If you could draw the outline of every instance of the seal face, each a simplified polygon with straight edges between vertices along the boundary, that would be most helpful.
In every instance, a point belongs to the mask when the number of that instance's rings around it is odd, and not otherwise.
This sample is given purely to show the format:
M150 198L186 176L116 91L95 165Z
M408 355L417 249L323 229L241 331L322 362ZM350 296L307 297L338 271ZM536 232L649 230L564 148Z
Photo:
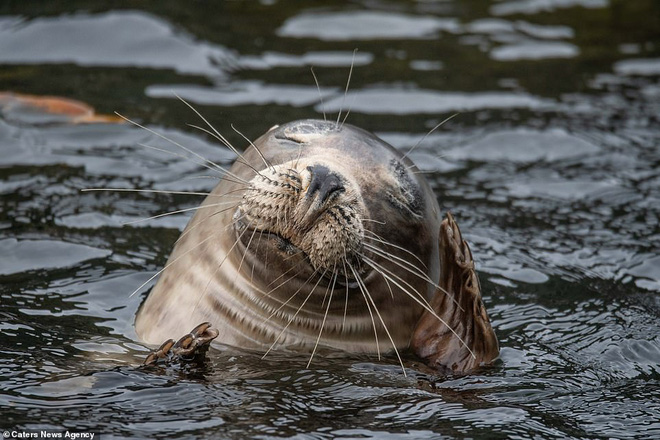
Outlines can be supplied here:
M218 342L250 349L269 350L275 346L315 352L317 345L353 352L383 352L415 345L426 347L422 339L431 337L436 327L427 320L425 331L414 333L421 315L430 313L437 326L447 325L431 304L433 297L451 295L446 290L440 293L440 217L438 204L428 184L420 177L411 161L381 139L357 127L314 120L301 120L272 128L245 151L199 208L180 237L157 284L138 313L135 329L147 343L158 343L206 320L218 328ZM443 307L463 309L453 296Z

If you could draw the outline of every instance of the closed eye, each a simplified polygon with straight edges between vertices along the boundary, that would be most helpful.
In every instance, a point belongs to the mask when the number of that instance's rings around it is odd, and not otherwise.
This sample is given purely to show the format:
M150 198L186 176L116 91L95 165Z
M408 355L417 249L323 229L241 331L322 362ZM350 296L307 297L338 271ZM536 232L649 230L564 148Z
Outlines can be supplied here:
M405 166L399 161L394 159L390 162L391 170L397 183L396 187L387 192L388 201L399 210L405 214L417 218L422 217L424 208L424 200L419 185L411 178L409 173Z

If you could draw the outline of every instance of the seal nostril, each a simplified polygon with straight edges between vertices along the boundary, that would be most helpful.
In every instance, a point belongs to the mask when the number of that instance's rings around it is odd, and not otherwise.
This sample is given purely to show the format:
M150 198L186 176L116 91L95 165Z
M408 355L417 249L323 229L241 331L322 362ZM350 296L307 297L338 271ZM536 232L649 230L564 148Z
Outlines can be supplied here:
M307 166L307 170L311 172L311 181L307 193L307 197L311 198L318 192L317 196L321 204L325 203L332 195L344 191L344 187L339 176L333 173L326 167L322 165Z

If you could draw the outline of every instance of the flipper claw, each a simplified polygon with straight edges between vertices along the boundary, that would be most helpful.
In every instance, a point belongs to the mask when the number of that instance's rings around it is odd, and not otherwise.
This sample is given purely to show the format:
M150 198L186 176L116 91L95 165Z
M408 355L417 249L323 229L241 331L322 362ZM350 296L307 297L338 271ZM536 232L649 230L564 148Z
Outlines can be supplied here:
M219 333L217 329L213 328L208 321L197 326L189 333L182 337L176 342L172 339L165 341L157 350L153 351L148 355L143 363L146 366L155 365L162 359L169 361L173 359L180 359L187 360L205 352L211 341L217 337Z

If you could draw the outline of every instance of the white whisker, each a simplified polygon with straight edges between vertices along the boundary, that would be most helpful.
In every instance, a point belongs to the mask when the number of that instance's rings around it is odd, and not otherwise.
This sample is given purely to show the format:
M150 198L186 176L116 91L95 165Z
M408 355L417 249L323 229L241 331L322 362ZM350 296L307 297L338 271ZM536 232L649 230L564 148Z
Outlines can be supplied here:
M178 95L176 95L179 99L198 115L207 125L213 132L213 133L200 127L194 126L195 127L206 132L216 138L237 155L241 159L242 163L251 168L258 174L261 174L246 161L244 157L215 127L196 109L189 103ZM268 168L269 165L262 153L252 142L235 129L232 124L232 128L243 137L255 148Z
M346 285L345 283L346 289L345 300L343 317L342 326L342 332L344 331L345 327L347 313L348 305L349 290L348 273L346 269L346 259L344 258L343 257L342 261L344 277L345 277Z
M147 281L142 284L129 295L129 298L136 294L140 290L164 271L169 267L176 263L180 259L189 253L195 250L203 244L214 238L220 232L213 234L206 238L201 241L193 247L165 265L162 269L158 271L151 277Z
M391 281L405 293L409 296L417 298L424 302L424 306L429 310L431 309L431 305L423 294L419 292L409 283L401 277L368 257L361 254L362 259L370 265L373 269L378 271L383 277ZM399 282L405 285L408 289L405 288L391 278L396 278ZM418 296L412 295L414 291Z
M438 170L437 169L433 170L421 170L419 169L415 171L412 171L413 174L432 174L438 172ZM418 167L417 166L416 164L412 163L411 165L406 166L406 169L411 170ZM434 156L437 157L435 158L442 159L448 156L448 154L443 154L441 155Z
M351 100L351 102L345 115L342 121L340 128L343 127L351 111L356 98L355 94L354 94Z
M142 143L138 143L138 145L144 148L150 149L168 154L173 156L178 157L203 167L211 171L218 171L218 169L207 164L199 161L197 161L192 158L176 152ZM244 184L246 181L239 181L230 179L227 174L227 172L224 168L220 170L225 174L220 174L227 180L239 184Z
M383 221L372 219L363 218L362 221L367 222L371 222L376 223L382 225L386 225L387 223Z
M201 225L208 220L216 215L225 212L233 207L228 207L230 208L220 210L212 213L202 219L193 225L188 225L184 231L175 242L175 245L184 238L188 234L196 228ZM227 229L233 226L233 223L227 225L222 229ZM245 216L243 215L238 219L241 219ZM236 207L240 204L237 202Z
M199 130L213 137L219 141L233 152L234 152L235 148L229 144L226 138L217 136L217 135L209 130L194 124L188 124L188 126L195 129ZM235 154L239 155L235 162L241 163L246 166L252 170L257 174L264 177L260 172L245 160L242 154L240 154L236 149Z
M173 215L187 212L210 208L227 205L227 204L231 204L235 205L226 209L230 209L236 205L236 201L228 201L226 202L222 202L188 208L172 211L164 213L141 219L124 222L123 221L122 225L127 225L140 223L159 218Z
M237 155L238 157L242 157L239 151L218 131L198 110L184 99L176 93L174 93L176 97L192 110L215 134L213 134L205 130L200 127L194 126L192 127L198 128L212 135L224 145Z
M161 190L134 189L124 188L86 188L79 191L84 192L125 192L148 193L168 194L179 195L191 195L210 196L214 195L212 193L202 192L179 191ZM222 197L219 194L218 197Z
M323 115L324 121L327 122L327 120L325 110L323 97L321 91L318 80L314 71L313 67L310 68L310 69L316 85L321 103L321 107Z
M324 273L319 276L319 279L310 291L305 299L296 311L294 315L290 318L288 322L275 339L269 348L261 358L264 359L270 351L274 348L278 341L294 320L310 298L327 271L327 269ZM316 270L313 275L317 273Z
M207 163L240 181L247 184L248 182L241 178L235 175L226 169L212 161L206 158L177 142L158 132L129 119L130 118L125 117L117 112L114 113L119 117L136 126L145 130L178 147L200 159L204 162Z
M197 301L191 312L191 317L194 313L204 297L213 279L229 256L235 247L236 247L247 230L248 229L241 231L241 233L236 239L234 243L227 252L214 271L209 277L209 279L204 289L199 296Z
M418 261L423 265L425 269L428 269L427 265L416 255L412 252L402 247L390 242L385 240L377 234L372 231L365 229L365 233L369 233L373 235L372 237L366 236L365 234L365 238L379 242L387 246L390 246L407 253Z
M256 259L253 259L252 269L251 272L251 277L250 279L251 285L254 281L254 276L255 268L257 261ZM258 231L260 232L256 247L258 248L261 242L264 232L263 230Z
M309 360L307 364L307 368L311 367L310 366L319 344L328 315L334 290L336 279L337 281L336 264L335 262L335 266L333 270L334 275L333 278L332 285L329 289L329 295L328 304L325 310L324 316L322 321L320 330L313 349ZM326 288L326 296L328 292ZM325 301L325 294L324 296L324 303Z
M248 251L253 239L256 234L257 230L255 229L254 229L246 246L242 257L237 269L236 272L235 280L237 279Z
M201 175L199 176L191 176L185 177L181 179L182 181L200 179L209 179L220 180L223 178L222 177L206 175Z
M405 158L418 146L432 133L441 126L445 123L457 116L460 113L455 113L434 126L429 132L412 147L403 155L401 159Z
M386 259L409 273L416 276L447 295L461 311L465 311L449 292L429 278L427 274L422 271L411 263L395 255L386 252L374 246L364 242L364 246L372 252ZM404 266L403 263L404 263L411 267Z
M267 161L267 160L260 149L246 136L241 132L237 129L235 128L233 124L230 124L231 128L252 146L258 154L264 163L266 167L271 169L275 173L275 169L271 163Z
M357 282L363 286L362 292L366 299L370 301L382 325L384 330L390 341L401 366L404 376L407 376L405 368L402 359L395 343L374 301L362 279L358 275Z
M461 338L455 330L434 311L431 307L426 305L418 298L410 292L404 288L392 278L385 273L384 271L379 272L385 277L389 279L392 283L398 287L412 299L419 304L426 310L430 313L450 330L458 339L461 343L469 352L474 359L476 359L476 357L465 341ZM362 259L370 266L375 269L381 265L368 258ZM398 277L393 274L390 275L400 279L402 282L412 288L412 287Z
M266 318L262 321L262 325L269 320L274 316L292 300L312 279L316 274L315 270L308 278L287 300L283 302L276 298L272 298L276 301L280 302L281 305ZM263 294L268 297L276 290L301 274L303 270L300 270L289 278L267 292ZM277 278L278 279L282 278L285 274L296 268L302 262L299 262ZM275 280L270 283L267 287L271 286Z
M347 81L345 89L344 97L343 97L341 106L337 116L336 127L339 127L339 123L344 104L345 104L346 97L348 92L355 60L356 52L357 54L358 48L354 49L351 64Z
M357 271L349 264L351 263L346 262L358 284L359 289L364 297L365 303L367 306L368 311L370 315L374 332L377 354L378 360L381 360L380 348L377 329L375 321L371 307L369 302L363 289L363 283L360 282L361 280Z

